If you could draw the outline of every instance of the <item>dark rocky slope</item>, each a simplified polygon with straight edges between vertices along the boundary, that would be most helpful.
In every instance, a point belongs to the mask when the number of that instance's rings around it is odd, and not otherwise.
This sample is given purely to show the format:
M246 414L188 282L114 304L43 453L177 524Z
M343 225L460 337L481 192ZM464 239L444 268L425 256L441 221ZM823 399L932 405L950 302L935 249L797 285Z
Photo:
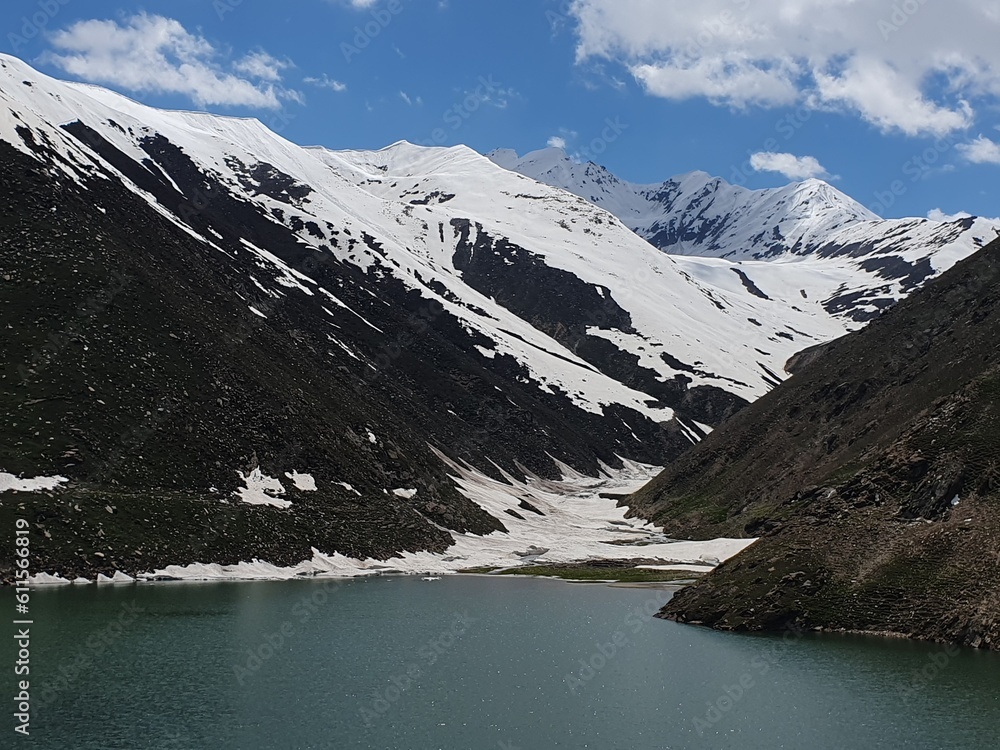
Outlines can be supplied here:
M627 501L633 514L656 521L677 537L760 536L760 541L672 600L660 615L728 630L772 630L790 626L899 634L990 648L1000 648L1000 424L1000 242L995 242L860 331L830 344L796 364L793 378L737 415Z
M677 455L690 444L675 425L659 425L621 408L632 424L583 411L564 394L542 392L510 356L484 360L474 348L492 346L444 310L377 268L369 272L304 247L285 227L205 174L193 170L183 188L202 200L185 199L151 176L144 181L170 213L213 235L216 249L194 237L107 171L73 180L53 167L61 158L25 130L39 161L0 143L0 345L4 353L0 384L0 467L18 476L63 475L71 482L57 492L0 494L0 528L14 528L14 518L26 517L32 527L32 570L72 576L150 571L169 564L261 560L290 566L310 557L312 548L358 557L386 558L401 550L447 550L452 531L488 534L504 524L460 495L432 447L498 477L497 465L518 477L526 470L556 477L556 459L595 475L600 462L620 466L615 447L625 437L635 446L628 457L654 462ZM275 274L240 243L246 237L342 300L353 312L336 315L336 341L331 339L330 300L318 294L275 295L253 281ZM233 498L240 476L255 467L284 482L290 509L248 505ZM318 492L298 491L285 476L294 470L316 476ZM149 151L173 160L175 180L183 176L183 156L152 140ZM114 162L113 147L79 126L71 130ZM12 548L0 558L0 578L12 576ZM277 179L260 187L284 195L289 189ZM417 489L412 500L392 494L396 488ZM371 237L349 239L378 246Z

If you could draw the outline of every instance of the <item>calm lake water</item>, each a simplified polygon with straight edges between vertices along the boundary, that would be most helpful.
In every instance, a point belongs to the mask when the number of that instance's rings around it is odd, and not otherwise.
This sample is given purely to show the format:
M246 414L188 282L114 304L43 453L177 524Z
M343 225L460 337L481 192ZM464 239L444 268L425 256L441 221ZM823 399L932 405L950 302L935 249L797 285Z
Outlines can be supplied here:
M834 750L878 748L997 748L1000 744L1000 655L965 651L950 655L940 647L874 639L789 634L771 638L727 635L648 618L670 595L664 590L487 577L455 577L429 582L414 578L382 578L345 582L290 582L66 587L32 592L32 695L35 706L28 740L14 734L9 710L0 746L67 749L384 748L407 750L546 750L553 748L648 750L699 748ZM5 665L15 659L8 645Z

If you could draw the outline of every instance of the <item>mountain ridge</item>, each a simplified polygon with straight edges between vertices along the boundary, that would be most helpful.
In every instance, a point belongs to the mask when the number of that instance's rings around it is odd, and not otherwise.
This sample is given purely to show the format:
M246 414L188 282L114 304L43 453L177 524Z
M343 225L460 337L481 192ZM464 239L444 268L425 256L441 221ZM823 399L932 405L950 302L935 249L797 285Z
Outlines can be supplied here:
M596 484L631 466L669 461L770 385L756 359L775 366L797 347L783 308L688 277L611 216L579 199L502 170L468 149L419 149L401 144L380 156L300 148L252 119L156 110L103 89L63 84L7 57L0 60L0 171L8 198L0 219L2 338L7 357L0 381L3 434L0 470L5 476L58 477L52 481L12 482L0 498L0 516L26 515L39 535L32 549L38 567L67 578L139 574L208 562L226 567L255 561L290 569L317 554L377 559L477 544L508 549L562 518L558 507L537 523L517 511L535 483L588 474ZM623 515L607 500L594 502L589 534L597 540L635 537L600 520ZM840 328L824 318L800 313L803 341L824 340ZM767 355L733 356L756 340L774 350ZM476 486L507 486L475 501ZM706 318L716 322L707 334L697 334ZM481 196L484 177L499 187Z
M661 250L672 253L741 259L765 259L787 254L806 254L836 243L836 231L853 225L880 222L891 228L922 226L933 236L943 225L969 224L968 220L959 218L948 222L911 218L885 220L826 181L814 177L777 188L751 189L729 183L704 171L695 171L671 177L661 183L642 184L626 182L595 162L578 163L561 148L550 147L519 156L511 149L497 149L486 156L504 168L568 190L606 208ZM743 218L751 214L762 214L751 219L757 222L756 228L738 232L713 226L726 217L731 224L733 215ZM969 216L973 223L983 222L982 229L996 225L988 220ZM693 219L701 220L709 229L698 232ZM759 230L768 226L772 232Z
M637 185L621 180L600 165L577 163L561 149L549 148L520 157L508 149L488 154L500 166L562 188L607 209L654 246L676 257L719 258L740 263L751 261L773 262L763 273L779 273L776 264L824 259L852 278L850 284L828 286L821 291L828 313L855 323L865 323L922 284L1000 236L1000 225L990 220L970 217L943 222L917 218L884 220L824 181L813 179L779 188L749 190L699 171L678 176L656 185ZM798 290L790 290L781 299L794 307Z
M921 285L938 259L967 252L969 242L920 258L924 275L904 256L888 255L868 270L835 254L792 263L671 256L656 249L610 213L573 194L503 169L467 147L427 148L401 142L376 152L302 148L254 120L154 109L98 87L66 85L10 58L0 58L0 171L9 200L1 213L0 335L8 357L0 377L1 473L39 479L0 497L0 516L27 514L37 532L36 559L50 573L91 576L245 564L317 571L337 556L381 561L431 552L452 571L471 550L502 549L500 563L518 562L524 549L550 548L565 561L626 554L641 534L645 553L672 560L672 549L653 526L630 520L597 490L671 462L784 379L783 367L794 354L836 338ZM708 548L732 553L748 542L737 540Z

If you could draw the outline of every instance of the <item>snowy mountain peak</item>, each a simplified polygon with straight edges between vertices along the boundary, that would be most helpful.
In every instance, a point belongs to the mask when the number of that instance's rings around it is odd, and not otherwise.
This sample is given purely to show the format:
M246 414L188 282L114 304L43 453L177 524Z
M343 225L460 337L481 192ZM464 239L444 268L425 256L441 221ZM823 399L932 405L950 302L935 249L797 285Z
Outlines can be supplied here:
M656 247L674 255L727 258L735 261L768 259L786 256L830 256L842 254L858 259L900 251L926 270L928 256L938 255L942 269L957 260L957 253L973 252L995 236L994 223L973 217L962 222L939 222L923 219L884 220L827 182L814 178L772 189L750 190L701 171L692 171L653 185L639 185L623 181L600 165L577 163L562 150L549 148L519 157L512 150L499 150L487 155L498 165L571 192L607 210ZM865 261L873 268L885 268L888 264L884 257ZM906 275L916 278L921 272Z
M797 206L821 212L825 211L836 212L857 221L880 221L881 217L871 211L856 201L823 180L811 178L801 182L791 184L786 188Z
M520 173L542 182L567 189L578 194L572 187L581 187L593 183L599 184L603 181L614 183L621 182L613 174L603 167L592 162L579 162L572 158L562 147L548 147L527 153L522 158L512 149L499 149L487 154L487 158L505 169Z
M486 157L499 166L514 172L514 168L521 159L514 149L500 148L486 154Z
M705 171L699 170L696 170L672 177L663 184L667 183L692 187L698 185L705 185L712 182L719 184L723 182L720 178L714 177Z
M853 223L879 220L877 216L826 182L812 179L775 189L753 190L734 185L703 171L692 171L653 185L639 185L623 181L600 165L575 161L563 149L547 148L520 157L510 149L494 151L487 156L498 165L545 183L565 189L615 214L631 228L661 249L675 253L730 257L767 257L788 252L799 252L801 240L820 236Z

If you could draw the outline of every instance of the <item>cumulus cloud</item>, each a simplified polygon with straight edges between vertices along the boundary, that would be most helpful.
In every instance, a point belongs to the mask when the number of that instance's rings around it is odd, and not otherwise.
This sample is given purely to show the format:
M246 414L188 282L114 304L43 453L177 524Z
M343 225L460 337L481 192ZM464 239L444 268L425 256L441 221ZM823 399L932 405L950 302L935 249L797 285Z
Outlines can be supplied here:
M959 211L953 214L947 213L939 208L935 208L928 212L927 218L932 221L943 222L953 222L974 217L966 211ZM980 217L996 225L998 234L1000 234L1000 218Z
M981 135L970 143L963 144L959 144L957 148L960 154L969 162L979 164L993 164L1000 165L1000 144Z
M277 109L286 100L301 102L301 93L281 86L282 71L292 65L290 61L276 59L262 50L253 52L225 67L222 54L204 37L188 32L177 20L139 12L120 23L112 20L83 20L53 34L49 38L54 50L43 56L45 60L84 80L116 86L132 92L177 94L187 97L199 106L216 105Z
M942 222L949 222L971 217L971 215L964 211L960 211L954 214L948 214L939 208L935 208L928 212L927 218L933 221Z
M994 105L1000 97L1000 45L995 44L1000 25L1000 4L995 0L951 0L947 3L920 2L888 4L845 0L698 0L573 0L570 12L578 27L577 61L600 58L622 61L649 94L676 100L703 98L722 106L739 107L802 104L812 108L852 112L883 131L919 135L943 135L969 127L974 119L974 105Z
M547 141L547 145L552 148L558 148L564 150L569 149L572 143L575 142L579 135L577 131L562 126L558 128L557 133L551 136Z
M816 71L815 77L819 99L824 103L841 105L856 112L884 131L896 129L908 135L934 134L939 136L969 127L973 120L973 112L968 102L961 101L951 108L939 105L924 97L918 85L882 61L854 58L838 76Z
M282 71L292 66L291 60L282 60L275 58L263 50L258 50L247 55L234 63L233 70L249 77L274 83L282 81L283 76Z
M779 173L792 180L802 180L812 178L829 177L829 173L815 157L810 156L798 157L789 153L758 152L751 155L750 164L753 170Z
M685 61L677 65L659 63L633 65L632 73L648 92L665 98L679 100L704 97L713 102L743 107L751 104L768 106L794 103L798 95L790 68L759 69L746 59L734 59L731 55Z

